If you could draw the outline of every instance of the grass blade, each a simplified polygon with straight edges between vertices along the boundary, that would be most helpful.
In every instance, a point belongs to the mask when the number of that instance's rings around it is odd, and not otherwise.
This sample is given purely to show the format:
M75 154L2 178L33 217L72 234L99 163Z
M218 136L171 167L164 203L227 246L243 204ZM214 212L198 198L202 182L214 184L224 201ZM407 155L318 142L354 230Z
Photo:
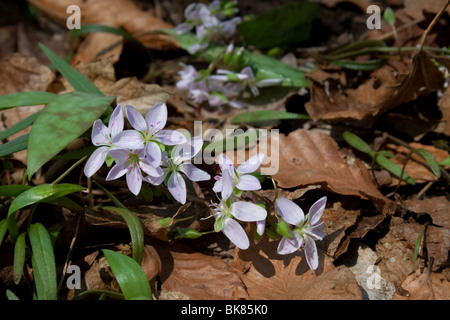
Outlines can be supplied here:
M368 154L372 151L370 147L366 142L356 135L350 132L346 131L342 134L342 135L344 139L349 145L358 150L364 153Z
M2 140L24 129L33 124L34 120L39 116L40 112L41 111L38 111L12 126L8 128L1 132L0 133L0 140Z

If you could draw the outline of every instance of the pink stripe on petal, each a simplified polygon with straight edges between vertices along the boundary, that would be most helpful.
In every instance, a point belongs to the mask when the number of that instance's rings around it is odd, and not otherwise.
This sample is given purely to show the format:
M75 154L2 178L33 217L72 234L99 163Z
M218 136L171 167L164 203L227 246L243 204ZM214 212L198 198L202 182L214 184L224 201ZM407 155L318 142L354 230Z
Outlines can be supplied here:
M248 249L250 245L247 235L242 227L238 222L231 218L227 217L224 218L224 219L222 231L230 240L232 242L239 248L243 250Z
M90 177L98 171L105 161L108 150L108 148L106 147L100 147L95 150L91 155L86 163L84 170L84 174L88 177Z
M170 192L175 199L182 204L186 203L186 187L185 182L182 176L177 172L173 172L169 178L168 183L168 188Z
M150 109L146 115L145 120L149 128L150 128L151 125L156 131L163 129L166 124L167 120L167 108L165 104L161 102L158 102Z
M290 254L298 250L301 246L303 242L302 238L299 234L294 232L293 234L293 238L291 239L284 237L280 240L277 250L277 253L281 255L285 255Z
M312 270L316 270L318 266L318 254L316 245L314 240L310 237L306 237L305 245L305 249L304 250L306 259L308 264Z
M138 167L134 166L127 172L126 177L127 184L129 189L133 194L138 195L140 191L142 184L142 176L141 171Z
M147 130L148 128L143 116L133 107L128 105L125 108L127 118L133 128L139 131L143 132Z

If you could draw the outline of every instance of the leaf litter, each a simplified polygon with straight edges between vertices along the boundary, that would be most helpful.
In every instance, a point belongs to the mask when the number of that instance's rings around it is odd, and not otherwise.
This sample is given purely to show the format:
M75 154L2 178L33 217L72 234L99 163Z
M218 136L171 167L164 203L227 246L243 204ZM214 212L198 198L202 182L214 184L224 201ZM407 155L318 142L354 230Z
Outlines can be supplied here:
M169 201L166 193L159 194L152 190L148 198L131 198L120 181L102 182L141 220L146 237L142 266L156 299L247 299L251 300L352 299L448 299L449 286L448 257L450 242L448 211L448 181L433 174L424 159L413 153L404 166L411 148L428 150L440 162L449 157L448 78L438 66L449 66L446 60L437 54L390 51L385 65L370 71L355 71L329 62L336 47L326 36L289 45L291 65L302 66L302 61L315 59L303 48L317 46L326 48L315 71L307 74L311 87L305 91L287 90L274 100L248 101L248 110L277 110L309 114L311 120L285 120L259 124L259 127L280 129L279 139L269 139L269 146L261 141L253 147L267 153L272 143L279 145L278 162L268 164L279 169L273 177L278 189L266 181L257 196L249 192L246 197L273 199L275 194L285 196L305 209L316 196L328 195L328 203L323 215L325 237L318 244L320 267L316 271L309 270L303 251L282 257L276 253L277 242L266 236L250 245L249 250L241 250L219 234L206 235L194 240L177 238L176 226L190 228L200 232L211 230L213 222L196 218L208 210L208 202L216 196L210 191L190 199L190 205L183 207ZM117 1L117 6L106 2L78 1L87 23L99 23L123 29L139 40L146 49L137 49L121 36L94 32L79 37L71 63L106 95L115 95L118 103L130 104L145 114L148 106L164 100L176 116L169 118L169 126L187 125L187 119L207 120L205 126L222 130L230 128L231 118L240 112L225 109L220 113L199 109L176 91L177 69L169 68L153 76L150 65L157 62L177 65L184 53L172 37L151 31L172 27L179 22L156 14L157 8L147 7L138 1ZM107 246L131 256L127 225L117 213L92 208L93 204L108 205L110 201L101 190L92 189L81 224L71 263L83 266L83 289L121 291L99 249ZM54 75L33 57L8 53L0 58L6 72L0 80L4 93L38 90L62 94L74 90L65 79ZM391 0L396 14L399 42L404 46L416 44L445 1L433 1L433 6L423 8L422 2L409 0L400 5ZM365 155L350 148L340 136L345 129L357 133L378 150L388 150L393 156L390 160L405 170L417 183L413 187L391 175L388 183L379 183L379 175L386 172ZM320 1L322 11L342 10L359 17L359 30L365 30L365 39L374 39L390 32L388 26L367 32L364 13L368 1L351 1L354 6L349 8L336 1ZM143 81L145 74L117 77L118 65L122 70L133 63L127 60L126 50L155 53L146 61L147 75L152 81ZM50 21L65 23L67 2L32 0L32 4ZM1 126L7 128L28 116L27 109L18 108L14 119L10 110L1 111ZM441 48L442 28L438 26L425 40L426 47ZM2 262L0 273L2 288L10 285L10 265ZM49 220L49 225L61 224L66 232L73 232L73 218ZM384 292L375 292L367 281L377 274L381 276ZM369 54L357 56L356 62L379 58L379 52L371 50ZM10 261L10 245L2 244L1 261ZM382 132L406 140L403 144L383 138ZM38 184L46 179L40 171L30 182ZM11 182L12 171L4 170L2 180ZM89 145L82 137L75 150L81 150ZM26 157L14 157L14 162L26 166ZM71 237L67 234L59 249L67 247ZM248 129L254 125L241 123L231 127ZM66 290L63 298L73 298L75 291ZM417 248L417 239L422 229L425 235ZM315 19L319 25L326 26L320 15ZM31 54L33 50L26 50L27 43L23 41L22 50ZM185 219L181 223L172 226L173 219ZM444 14L440 20L448 22L448 14ZM385 41L395 46L392 36ZM253 228L245 230L253 238ZM347 36L352 37L352 30L345 30ZM95 176L101 181L104 171ZM274 208L268 206L268 212L273 214ZM418 247L417 259L412 258ZM211 189L212 183L202 183ZM410 26L402 29L402 23Z

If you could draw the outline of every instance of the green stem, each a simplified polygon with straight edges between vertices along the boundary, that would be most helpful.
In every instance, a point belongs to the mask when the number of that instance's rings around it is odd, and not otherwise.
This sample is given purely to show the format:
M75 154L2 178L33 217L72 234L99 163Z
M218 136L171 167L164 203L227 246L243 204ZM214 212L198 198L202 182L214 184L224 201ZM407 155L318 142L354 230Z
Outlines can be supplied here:
M87 158L87 156L85 156L79 160L68 169L59 177L54 181L50 184L57 184L64 178L75 168Z

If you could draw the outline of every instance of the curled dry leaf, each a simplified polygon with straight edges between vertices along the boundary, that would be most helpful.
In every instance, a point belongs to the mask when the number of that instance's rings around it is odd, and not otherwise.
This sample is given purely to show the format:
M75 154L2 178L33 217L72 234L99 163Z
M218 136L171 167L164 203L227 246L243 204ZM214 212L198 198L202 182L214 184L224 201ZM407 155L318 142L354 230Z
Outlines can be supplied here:
M343 300L362 300L362 294L352 272L345 266L334 267L331 261L323 252L319 250L319 268L315 271L310 270L302 252L298 252L285 256L277 255L278 242L265 236L258 244L251 244L248 250L237 250L233 266L244 283L251 299L258 300Z
M259 151L270 156L270 168L277 172L272 176L281 188L296 188L311 185L321 185L325 189L341 195L355 196L365 200L369 199L383 215L394 213L393 202L382 195L375 186L366 168L359 159L355 159L354 163L347 163L344 155L340 152L339 147L332 137L318 131L296 130L287 136L280 134L278 139L270 139L267 145L259 144ZM278 160L269 150L278 150Z
M348 120L363 120L372 121L378 116L399 105L437 91L443 88L444 79L442 74L426 54L422 53L414 56L410 70L404 74L400 74L391 65L385 65L371 73L371 77L355 89L350 88L341 92L336 89L338 88L326 89L322 83L313 83L311 91L311 100L305 106L306 110L313 120L331 120L335 121Z
M443 7L448 0L437 0L429 1L425 2L420 0L405 0L404 5L405 11L412 17L416 19L424 18L424 12L432 13L433 14L437 14ZM447 11L450 15L450 8L447 8Z
M97 0L93 1L75 0L63 0L59 1L45 0L30 0L28 1L51 18L64 25L69 16L66 11L70 5L78 5L82 14L82 24L100 24L118 28L122 28L140 41L147 48L159 50L168 50L178 48L178 45L173 38L165 35L155 33L155 31L166 28L172 28L173 26L155 17L150 13L139 8L131 0Z
M408 276L402 284L402 288L404 289L409 293L406 295L401 295L395 292L393 299L396 300L450 300L450 283L443 273L433 273L428 274L427 270L422 271L416 269L416 272Z
M450 230L450 204L445 196L440 196L438 197L430 197L422 200L420 199L411 199L405 200L401 202L401 206L405 209L413 212L419 214L428 214L431 218L434 225L440 226Z

